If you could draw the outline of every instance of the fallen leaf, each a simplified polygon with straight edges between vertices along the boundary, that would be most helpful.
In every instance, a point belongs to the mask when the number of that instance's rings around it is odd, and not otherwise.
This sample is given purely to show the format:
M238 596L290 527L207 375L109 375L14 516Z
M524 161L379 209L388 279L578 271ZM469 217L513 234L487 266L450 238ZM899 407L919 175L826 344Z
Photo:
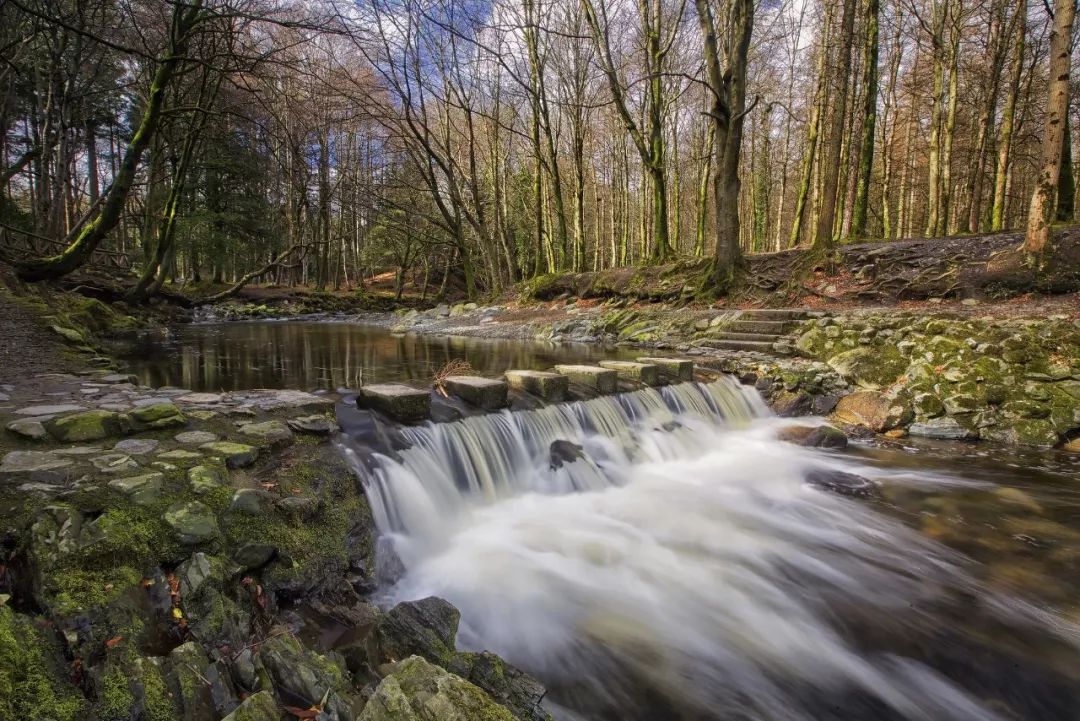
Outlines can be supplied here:
M122 641L124 637L122 635L118 635L109 639L105 643L106 648L113 648L117 645Z
M298 719L316 719L321 711L321 709L316 706L306 709L302 709L297 707L285 706L284 710Z

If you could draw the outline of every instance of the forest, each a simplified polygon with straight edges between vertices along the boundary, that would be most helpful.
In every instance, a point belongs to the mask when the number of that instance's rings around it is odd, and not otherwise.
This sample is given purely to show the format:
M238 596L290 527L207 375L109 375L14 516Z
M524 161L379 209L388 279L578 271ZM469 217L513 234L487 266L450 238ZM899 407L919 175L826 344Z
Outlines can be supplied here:
M1073 0L634 0L319 0L1 0L0 258L27 281L61 277L82 268L104 268L125 278L128 299L141 302L166 288L204 289L212 299L253 281L331 289L362 289L368 278L387 272L433 296L456 284L468 297L497 294L522 280L550 273L711 258L710 282L721 291L738 273L745 255L871 240L955 236L1026 228L1028 251L1041 252L1053 224L1073 221L1076 192L1072 140L1078 108L1069 104L1075 6Z

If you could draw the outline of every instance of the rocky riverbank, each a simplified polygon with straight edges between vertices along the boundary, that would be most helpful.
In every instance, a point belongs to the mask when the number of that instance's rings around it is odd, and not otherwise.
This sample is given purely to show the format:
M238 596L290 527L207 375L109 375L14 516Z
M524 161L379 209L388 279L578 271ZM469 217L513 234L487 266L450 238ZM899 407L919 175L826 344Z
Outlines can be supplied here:
M0 693L0 718L218 721L277 721L284 717L374 721L417 719L543 719L543 686L490 653L459 653L455 648L458 612L441 599L427 599L382 610L371 601L381 572L375 560L375 528L367 501L353 472L333 445L335 396L272 390L213 393L141 386L100 351L105 332L89 322L116 324L116 312L90 303L90 315L83 319L31 304L23 323L36 326L35 336L55 339L55 351L0 372Z

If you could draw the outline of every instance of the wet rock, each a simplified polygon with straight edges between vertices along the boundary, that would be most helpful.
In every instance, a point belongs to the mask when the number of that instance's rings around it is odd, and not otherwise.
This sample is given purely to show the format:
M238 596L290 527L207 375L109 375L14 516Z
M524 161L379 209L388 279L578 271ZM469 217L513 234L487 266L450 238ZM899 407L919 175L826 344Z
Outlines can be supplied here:
M506 708L497 704L478 687L417 656L412 656L394 665L391 673L382 680L360 715L358 721L479 721L513 721L514 717Z
M1004 425L980 429L980 435L983 439L1010 445L1050 448L1056 445L1059 441L1059 435L1050 420L1039 418L1006 421Z
M259 452L257 448L249 445L225 441L218 441L201 445L201 449L214 456L222 458L228 468L232 469L248 467L256 461Z
M134 429L139 431L146 430L161 429L186 425L186 419L177 406L171 402L163 402L137 408L131 411L128 416Z
M149 506L160 500L164 477L162 473L149 473L141 475L115 479L108 483L109 487L124 494L134 503L138 505Z
M907 429L911 436L949 440L964 440L976 438L976 433L960 423L954 417L941 417L914 423Z
M25 407L14 411L14 415L37 417L48 416L52 416L85 410L85 406L69 404L58 404L56 405L38 405Z
M126 439L116 443L113 447L114 451L125 453L129 455L146 455L154 452L159 445L159 441L151 439Z
M778 393L770 399L769 404L776 415L783 417L793 417L809 415L813 406L813 401L807 393L785 392Z
M278 696L284 704L301 708L309 708L325 700L319 717L327 721L352 721L363 703L350 692L350 685L342 668L327 658L305 648L294 638L288 635L274 636L272 632L270 637L260 645L256 661L257 670L270 681Z
M1028 493L1020 489L1012 487L1000 487L993 492L995 496L1006 503L1021 507L1034 513L1042 514L1044 510L1041 504L1037 501Z
M273 509L274 497L268 492L261 489L245 488L235 491L230 506L230 511L250 515L262 515Z
M584 457L583 447L580 445L567 440L557 440L551 443L549 450L549 466L551 470L556 470L566 464L571 463Z
M288 515L301 520L313 520L317 515L321 504L317 498L309 496L290 496L276 501L275 506Z
M359 407L375 410L403 423L418 422L429 418L431 410L431 401L430 392L425 389L418 389L402 384L387 383L366 385L359 389L356 401Z
M506 406L507 402L508 383L506 381L475 376L452 376L444 379L442 383L445 390L476 407L487 410L494 410Z
M846 496L861 498L870 498L878 496L878 487L873 481L858 475L827 468L814 468L806 472L804 478L807 483L820 489Z
M225 485L224 473L218 467L203 465L198 465L189 469L187 474L188 480L193 492L197 495L201 495L221 486Z
M820 426L789 426L781 429L777 436L778 440L788 442L807 447L841 449L846 447L848 443L847 435L832 426L824 425Z
M173 503L166 511L164 517L165 522L172 528L181 542L188 545L192 545L209 541L217 538L220 534L216 518L211 509L204 504L196 501Z
M45 440L48 435L43 424L39 420L31 419L19 419L11 422L6 425L6 429L10 432L27 439L36 441Z
M240 426L239 433L255 443L276 446L287 445L293 441L293 434L283 422L276 420L270 420L257 423L248 423Z
M267 564L273 557L276 552L276 548L272 545L257 543L248 543L242 545L233 552L233 558L245 571L258 568Z
M443 599L436 597L429 597L415 601L399 603L386 613L374 633L374 640L379 653L378 663L418 654L439 663L448 664L455 654L455 643L460 615L455 607Z
M178 443L185 445L200 445L217 441L219 437L213 433L205 431L186 431L176 435L174 439Z
M289 419L287 422L288 427L296 432L314 435L329 435L337 429L337 423L323 415L312 415Z
M178 691L177 699L182 715L179 721L215 721L241 706L234 686L228 673L222 673L218 664L213 663L194 641L189 641L171 650L167 659L168 675L170 686ZM278 721L276 716L263 716L274 721Z
M504 374L510 388L521 390L536 396L548 402L558 402L563 400L568 392L570 379L564 375L542 371L522 370L509 370Z
M616 371L619 378L635 381L651 386L659 384L660 379L660 368L655 364L625 361L600 361L599 366Z
M119 413L103 410L92 410L47 420L42 424L50 435L61 442L72 443L104 439L113 436L122 435L124 428Z

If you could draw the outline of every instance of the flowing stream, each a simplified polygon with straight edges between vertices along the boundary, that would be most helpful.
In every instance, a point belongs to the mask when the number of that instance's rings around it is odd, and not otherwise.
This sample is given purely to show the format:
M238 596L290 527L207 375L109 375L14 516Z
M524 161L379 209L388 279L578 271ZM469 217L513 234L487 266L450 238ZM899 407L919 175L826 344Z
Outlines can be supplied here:
M405 430L409 446L397 456L359 463L380 530L404 566L404 576L387 591L386 603L438 595L462 610L459 647L493 650L548 684L550 709L561 719L1074 719L1080 711L1080 637L1074 605L1070 618L1047 604L1025 600L981 576L980 565L902 522L904 510L888 498L871 503L807 484L807 473L856 472L911 493L935 484L960 492L986 493L991 484L906 469L884 469L869 458L806 449L776 440L779 425L752 391L725 380L708 385L688 384L524 412L506 412Z

